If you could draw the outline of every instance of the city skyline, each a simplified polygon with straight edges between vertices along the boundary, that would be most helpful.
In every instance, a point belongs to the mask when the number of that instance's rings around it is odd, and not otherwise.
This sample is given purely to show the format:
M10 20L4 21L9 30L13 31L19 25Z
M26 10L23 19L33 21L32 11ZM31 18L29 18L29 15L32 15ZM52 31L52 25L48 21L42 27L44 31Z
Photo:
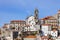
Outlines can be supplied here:
M6 23L8 23L12 20L25 20L26 17L32 14L33 16L35 8L37 8L39 11L39 18L43 18L43 17L52 15L56 14L59 9L60 9L60 5L58 4L60 4L60 0L0 0L0 26L2 26ZM45 14L44 15L44 13L45 13Z

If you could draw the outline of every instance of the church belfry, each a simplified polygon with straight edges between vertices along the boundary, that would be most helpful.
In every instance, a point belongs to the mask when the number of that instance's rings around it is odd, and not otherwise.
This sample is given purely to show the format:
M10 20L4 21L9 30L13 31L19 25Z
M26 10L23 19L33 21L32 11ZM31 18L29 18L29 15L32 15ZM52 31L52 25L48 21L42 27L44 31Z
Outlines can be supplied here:
M34 16L37 20L38 18L38 13L39 13L38 9L35 9L34 14Z
M38 18L39 20L38 16L38 12L39 13L38 9L35 9L34 14L36 24L38 24Z

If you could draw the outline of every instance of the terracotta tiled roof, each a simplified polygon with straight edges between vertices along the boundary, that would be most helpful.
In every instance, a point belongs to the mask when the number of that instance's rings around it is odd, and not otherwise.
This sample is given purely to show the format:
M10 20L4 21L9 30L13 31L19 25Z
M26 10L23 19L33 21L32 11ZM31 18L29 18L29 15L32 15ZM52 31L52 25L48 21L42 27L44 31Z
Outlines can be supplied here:
M7 23L6 22L3 26L3 28L7 28L7 26L5 26L9 24Z
M46 17L39 20L55 20L57 19L52 16L46 16ZM49 19L52 18L54 19Z
M13 20L10 22L26 22L23 20Z
M46 20L50 18L51 17L53 16L45 16L47 17L40 19L42 20Z
M47 39L48 39L48 36L44 36L43 35L42 40Z
M36 36L32 35L30 35L25 37L23 38L36 38Z
M3 26L3 28L8 28L5 26Z
M25 24L27 23L23 20L13 20L9 23L16 24L14 23L21 24Z
M3 28L7 28L6 24L5 26L4 24Z
M44 26L51 26L51 24L41 24Z

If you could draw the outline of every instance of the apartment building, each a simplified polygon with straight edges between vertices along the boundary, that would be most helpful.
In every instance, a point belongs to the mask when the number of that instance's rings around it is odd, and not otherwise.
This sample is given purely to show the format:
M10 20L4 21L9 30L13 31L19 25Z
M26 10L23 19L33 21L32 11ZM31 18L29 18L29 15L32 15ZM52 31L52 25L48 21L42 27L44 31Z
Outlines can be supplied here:
M58 37L58 33L57 29L54 28L51 32L52 39L53 37L54 39Z
M31 16L27 17L25 21L23 20L14 20L10 21L9 25L8 23L3 25L2 31L0 31L0 35L1 33L0 38L2 38L2 40L4 39L9 40L22 40L20 39L29 40L48 40L49 35L53 36L54 37L58 37L58 33L60 36L60 10L58 11L56 15L50 16L46 16L46 17L39 20L38 17L38 12L39 14L38 9L35 9L34 14L34 16ZM56 30L55 31L55 29L56 29Z
M12 20L10 23L10 28L16 30L22 30L20 29L26 25L26 22L23 20Z
M45 24L41 25L41 31L42 31L44 36L48 36L48 34L50 34L51 29L52 31L52 26L49 24Z
M54 26L58 26L60 30L60 10L58 10L58 11L55 15L51 16L48 16L44 18L40 19L42 25L43 24L50 24Z
M48 16L46 17L41 19L41 24L49 24L56 27L58 24L58 22L56 18L52 16ZM53 28L54 28L54 27L53 26Z
M1 33L0 37L1 35L1 40L9 40L7 39L12 40L13 40L13 36L12 31L7 29L1 28Z
M21 38L21 34L22 34L23 27L25 27L26 23L24 20L12 20L10 23L10 28L13 32L13 40L19 37L20 38Z
M42 24L50 24L50 26L53 26L51 27L52 29L51 29L51 32L50 32L52 36L57 36L58 37L58 35L60 35L60 10L58 10L57 14L54 15L53 16L47 16L45 18L40 19L40 22L41 22L41 26ZM55 33L53 29L57 29L55 30ZM49 28L47 27L47 28ZM57 34L58 34L58 35Z
M6 23L3 25L4 30L5 29L9 29L10 28L10 24Z

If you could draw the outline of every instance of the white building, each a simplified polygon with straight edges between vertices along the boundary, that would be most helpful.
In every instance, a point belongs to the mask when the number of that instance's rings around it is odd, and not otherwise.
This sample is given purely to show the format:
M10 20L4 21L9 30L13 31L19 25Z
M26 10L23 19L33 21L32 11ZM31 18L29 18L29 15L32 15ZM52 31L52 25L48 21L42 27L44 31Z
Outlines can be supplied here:
M5 29L9 29L10 28L10 24L7 23L3 25L4 30Z
M50 34L51 29L51 25L45 24L44 23L41 27L42 33L43 31L44 36L48 36L46 35Z
M37 29L33 26L26 26L25 28L24 26L24 31L37 31Z
M58 36L58 31L55 29L54 28L51 32L52 37L55 38Z
M24 27L24 30L32 31L36 31L40 30L40 25L36 25L35 18L34 16L29 16L26 20L26 24L30 26L26 27L28 26Z
M13 34L11 30L9 33L10 34L7 34L8 32L6 34L8 35L6 36L5 38L8 40L13 40Z
M2 37L4 37L0 39L2 40L4 39L9 40L13 40L13 34L11 30L6 30L2 28L1 31L2 29L1 36Z
M34 16L31 16L26 19L26 24L31 25L29 26L34 25L35 25L35 20Z

